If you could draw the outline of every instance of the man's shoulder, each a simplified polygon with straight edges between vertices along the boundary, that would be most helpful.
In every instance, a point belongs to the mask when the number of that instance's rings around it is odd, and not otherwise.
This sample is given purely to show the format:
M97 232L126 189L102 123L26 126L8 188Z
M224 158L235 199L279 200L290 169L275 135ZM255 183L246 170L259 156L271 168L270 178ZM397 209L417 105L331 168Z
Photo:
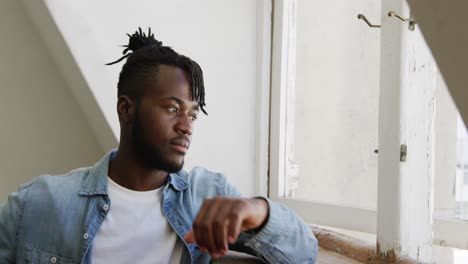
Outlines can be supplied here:
M226 178L223 173L216 172L202 167L195 167L188 172L183 172L181 175L189 184L191 192L197 195L205 197L224 196L231 196L235 197L240 196L240 193L230 184Z
M190 182L190 184L207 184L220 183L226 181L226 180L225 176L221 173L212 171L206 168L198 166L197 166L193 168L188 172L183 171L182 176Z
M38 193L47 192L53 192L57 190L70 191L74 190L78 191L78 189L82 182L85 176L87 176L90 170L90 167L85 167L72 170L64 174L58 175L44 175L38 176L30 181L23 184L19 187L18 191L19 193L26 192Z

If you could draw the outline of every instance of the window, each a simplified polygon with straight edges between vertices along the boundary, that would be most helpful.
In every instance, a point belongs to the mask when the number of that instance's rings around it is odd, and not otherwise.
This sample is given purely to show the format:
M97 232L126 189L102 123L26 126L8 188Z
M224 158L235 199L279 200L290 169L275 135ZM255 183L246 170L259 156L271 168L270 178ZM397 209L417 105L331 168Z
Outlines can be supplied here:
M270 137L270 197L288 205L310 223L375 234L379 236L380 251L386 245L421 260L430 258L431 243L468 248L468 241L464 238L468 231L468 223L463 221L468 214L468 187L466 183L468 164L468 146L465 126L456 116L457 112L435 63L418 27L414 29L388 14L392 10L404 17L411 17L405 1L368 1L350 2L342 0L325 1L284 0L275 2L273 30ZM375 24L381 24L381 28L371 28L356 18L362 12ZM391 243L385 241L403 241L400 249Z
M273 89L272 116L272 135L276 137L271 143L273 153L271 163L279 166L270 170L272 188L269 194L301 212L303 218L310 222L371 233L375 233L376 226L377 190L377 155L375 151L378 147L378 113L380 61L380 32L363 27L356 15L364 11L374 15L375 21L380 19L380 5L373 1L350 2L342 0L326 1L282 1L282 12L275 6L273 69ZM355 221L342 216L351 214L356 216Z
M438 72L437 74L437 84L435 97L436 101L435 128L435 157L434 202L434 243L437 244L461 248L468 248L468 242L466 238L468 231L468 189L465 181L467 169L468 138L466 128L449 94L446 86Z

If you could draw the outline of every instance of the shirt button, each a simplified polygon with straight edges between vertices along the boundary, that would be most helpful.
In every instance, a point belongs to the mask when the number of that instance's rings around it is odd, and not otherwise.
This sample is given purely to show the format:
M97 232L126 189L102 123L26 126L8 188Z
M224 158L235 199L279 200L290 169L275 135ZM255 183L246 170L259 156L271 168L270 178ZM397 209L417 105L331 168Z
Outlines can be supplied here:
M258 249L259 247L260 249L261 245L258 241L257 243L255 243L254 247Z
M104 204L102 208L104 211L108 211L109 207L110 206L106 204L105 205Z
M88 233L84 233L83 237L85 240L89 238L89 237Z
M52 263L56 263L57 262L57 258L55 257L51 257L50 262Z

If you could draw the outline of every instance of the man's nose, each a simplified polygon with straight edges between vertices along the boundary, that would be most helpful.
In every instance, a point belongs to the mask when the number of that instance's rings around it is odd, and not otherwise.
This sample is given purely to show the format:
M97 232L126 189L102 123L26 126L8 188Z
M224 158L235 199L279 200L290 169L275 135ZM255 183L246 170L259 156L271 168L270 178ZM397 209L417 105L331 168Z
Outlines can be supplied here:
M186 114L180 116L176 125L176 128L177 132L182 133L187 135L191 135L192 133L193 124L192 117Z

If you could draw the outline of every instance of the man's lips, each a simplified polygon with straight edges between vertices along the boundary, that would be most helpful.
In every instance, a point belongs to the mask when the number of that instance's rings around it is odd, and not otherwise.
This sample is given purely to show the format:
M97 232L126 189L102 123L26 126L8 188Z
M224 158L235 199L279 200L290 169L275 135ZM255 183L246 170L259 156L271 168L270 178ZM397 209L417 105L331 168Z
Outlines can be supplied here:
M170 145L177 151L184 154L187 152L190 144L190 141L186 138L177 138L175 139L170 141Z
M188 148L184 146L181 145L171 144L171 147L177 151L178 152L183 154L187 154L186 153L188 150Z

